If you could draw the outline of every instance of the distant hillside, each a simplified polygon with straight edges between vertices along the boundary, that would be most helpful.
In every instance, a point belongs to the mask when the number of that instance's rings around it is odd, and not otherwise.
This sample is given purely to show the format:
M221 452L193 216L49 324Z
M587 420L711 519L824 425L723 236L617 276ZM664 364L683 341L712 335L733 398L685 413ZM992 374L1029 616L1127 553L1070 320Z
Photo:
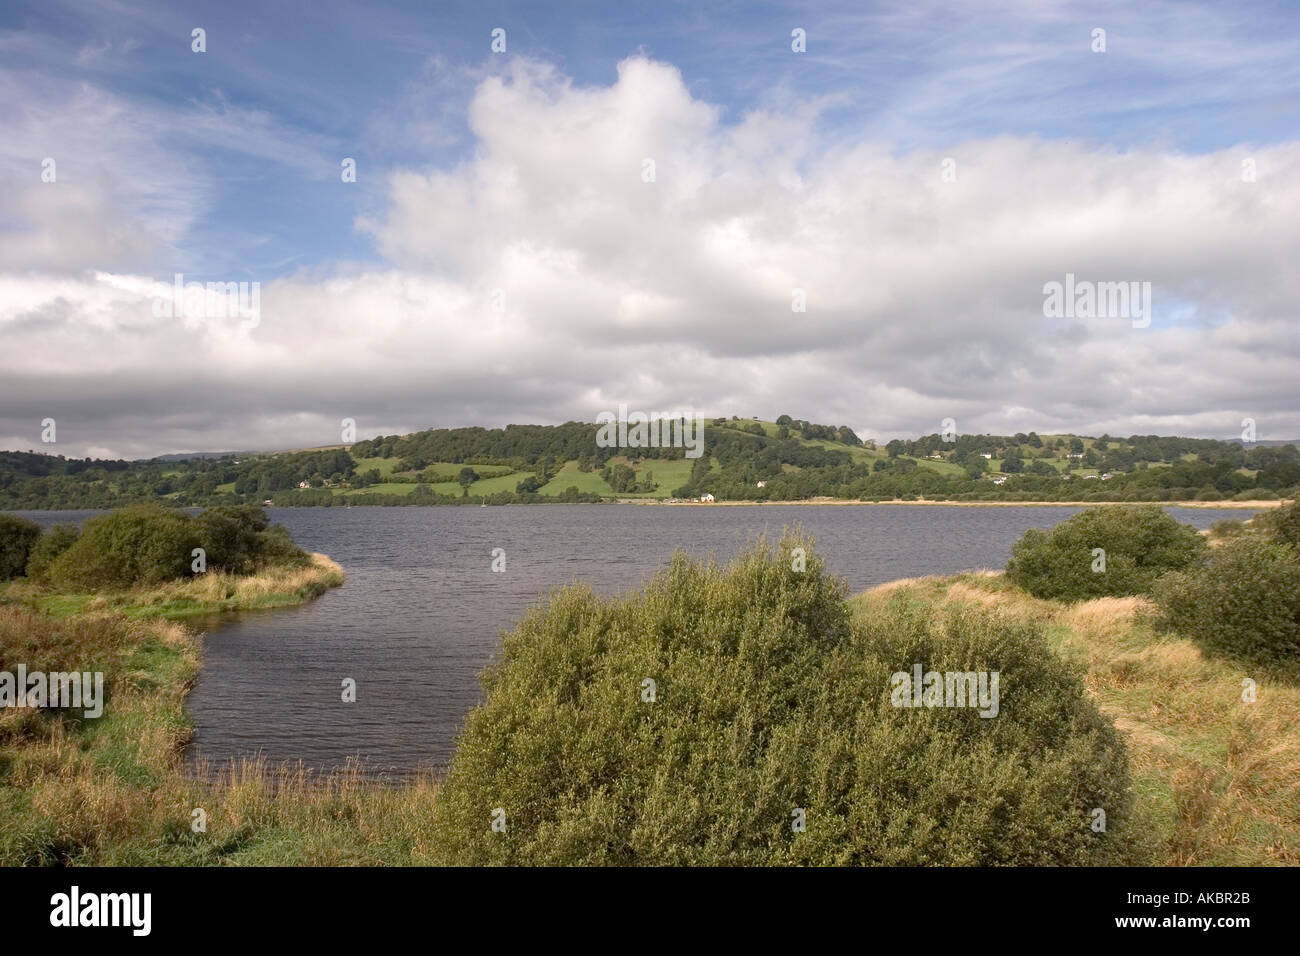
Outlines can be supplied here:
M703 424L701 455L692 457L685 446L629 447L610 440L609 426L587 423L432 429L407 435L377 436L351 445L270 453L242 452L163 456L147 461L85 461L25 452L0 452L0 508L103 508L156 498L186 507L249 502L293 506L588 502L630 499L703 499L753 501L940 499L962 500L1099 501L1246 500L1294 496L1300 481L1300 454L1295 443L1262 442L1247 447L1236 441L1161 436L1097 437L1063 434L926 436L882 442L861 438L846 426L822 425L784 415L775 420L713 418Z
M176 462L200 459L217 459L252 454L248 452L234 451L232 452L207 452L177 453L158 456L148 460L159 462Z

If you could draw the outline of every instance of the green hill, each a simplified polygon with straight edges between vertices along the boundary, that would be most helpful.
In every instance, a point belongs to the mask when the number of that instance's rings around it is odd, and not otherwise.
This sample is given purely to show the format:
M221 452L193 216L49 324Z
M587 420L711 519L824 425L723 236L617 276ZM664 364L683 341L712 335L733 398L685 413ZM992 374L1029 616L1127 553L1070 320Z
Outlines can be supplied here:
M405 435L378 436L347 446L148 461L77 460L28 452L0 452L0 508L105 508L160 498L182 507L262 501L281 506L525 503L714 498L723 501L798 501L819 498L854 500L1063 501L1238 501L1293 497L1300 483L1300 454L1294 445L1253 445L1199 438L1019 433L1014 435L934 435L883 442L859 436L846 426L821 425L783 415L775 421L739 417L705 419L701 455L690 458L687 447L619 447L597 423L432 429Z

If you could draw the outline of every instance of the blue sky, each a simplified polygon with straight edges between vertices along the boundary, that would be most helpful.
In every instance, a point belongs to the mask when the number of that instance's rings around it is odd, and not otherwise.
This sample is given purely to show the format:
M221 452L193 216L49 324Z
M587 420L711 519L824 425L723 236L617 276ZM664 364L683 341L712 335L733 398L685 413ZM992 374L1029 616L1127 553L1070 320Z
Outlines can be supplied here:
M451 3L223 2L205 3L22 3L0 10L8 70L60 85L92 84L178 121L171 143L213 190L175 256L157 271L283 273L336 260L380 262L372 243L353 229L354 219L379 201L384 174L396 167L452 166L475 150L463 114L477 81L505 61L488 50L493 28L507 29L507 52L552 62L578 85L611 84L618 61L637 52L678 66L692 95L722 107L724 123L753 109L826 100L817 134L829 141L870 131L900 151L995 134L1099 142L1121 150L1152 143L1197 153L1242 143L1269 144L1293 137L1300 115L1294 38L1297 17L1291 4L1141 4L1147 15L1135 18L1132 4L952 4L948 10L923 4L579 3ZM302 148L292 158L256 157L186 133L183 120L247 113ZM345 155L358 159L360 189L340 190L336 165ZM809 37L806 55L791 56L789 33L799 26ZM207 30L208 53L192 53L189 34L195 25ZM1106 55L1091 52L1091 30L1107 28Z
M840 420L871 433L925 432L949 413L979 430L1073 429L1234 433L1233 419L1251 412L1295 433L1294 348L1274 343L1289 320L1300 77L1299 16L1293 4L1113 3L79 3L36 2L0 8L0 223L0 324L18 352L44 327L65 334L64 362L86 342L82 395L64 413L85 423L76 447L131 452L311 443L340 412L291 399L310 370L292 364L290 343L323 326L362 336L347 354L313 356L318 364L365 362L350 400L377 430L593 416L619 402ZM201 355L200 377L231 401L230 419L215 436L197 398L190 414L160 410L171 382L144 364L103 368L105 313L119 336L142 312L123 292L179 272L192 279L263 283L270 321L254 331L156 329L153 338ZM1159 291L1151 335L1035 319L1042 282L1092 270L1099 280L1152 280ZM31 363L13 370L0 439L21 442L39 406L58 404ZM640 152L656 152L666 172L651 206L613 184ZM437 341L444 363L385 365L409 338ZM637 356L677 345L687 371L632 374ZM812 301L834 305L790 323L788 285L821 283ZM509 281L512 306L501 322L476 313L485 291ZM1068 379L1091 360L1109 384L1093 395ZM458 369L487 361L510 387L464 378ZM959 187L934 187L941 158L956 157ZM1205 354L1235 357L1231 376L1190 364ZM1191 401L1178 388L1190 374L1210 378L1209 393ZM58 159L58 186L37 186L42 158ZM242 381L220 361L262 367L258 381ZM1240 186L1245 159L1262 164L1259 181ZM358 182L340 182L342 158L357 159ZM393 390L367 391L362 381L391 374ZM497 337L471 343L457 332L468 325ZM506 54L490 52L495 27L506 29ZM193 28L206 30L206 53L191 52ZM807 52L791 51L792 29L806 30ZM1105 29L1106 52L1093 52L1093 29Z

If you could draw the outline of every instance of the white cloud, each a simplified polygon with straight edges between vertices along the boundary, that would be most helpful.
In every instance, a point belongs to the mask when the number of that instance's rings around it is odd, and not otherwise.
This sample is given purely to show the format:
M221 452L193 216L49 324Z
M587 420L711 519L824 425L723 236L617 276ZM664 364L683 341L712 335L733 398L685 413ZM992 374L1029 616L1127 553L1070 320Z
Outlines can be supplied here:
M520 60L480 84L468 109L475 154L454 169L394 170L384 211L357 224L373 237L390 266L266 281L259 327L156 319L150 310L151 280L130 271L60 276L50 269L0 272L0 434L38 436L41 417L55 416L70 455L93 445L127 456L207 448L293 447L338 441L339 418L356 418L360 436L433 426L586 419L621 402L644 408L692 406L716 414L783 413L854 426L873 436L934 431L950 416L962 431L1075 430L1233 435L1246 414L1260 421L1260 438L1298 436L1300 352L1294 333L1300 205L1300 142L1195 155L1152 147L1121 152L1082 143L1007 137L972 140L941 151L896 151L888 141L819 141L814 110L758 113L729 123L721 110L692 96L673 66L632 57L609 87L580 87L546 64ZM1136 330L1126 319L1044 319L1042 285L1068 273L1100 281L1150 281L1156 302L1152 327ZM113 220L112 206L85 200L87 243ZM43 231L60 230L58 211L24 208ZM1257 161L1258 182L1241 183L1240 163L1248 155ZM940 180L945 155L957 159L957 182ZM808 312L790 312L795 287L807 290ZM655 160L655 182L641 180L646 157ZM505 312L491 309L494 289L505 291ZM69 260L104 255L89 246Z

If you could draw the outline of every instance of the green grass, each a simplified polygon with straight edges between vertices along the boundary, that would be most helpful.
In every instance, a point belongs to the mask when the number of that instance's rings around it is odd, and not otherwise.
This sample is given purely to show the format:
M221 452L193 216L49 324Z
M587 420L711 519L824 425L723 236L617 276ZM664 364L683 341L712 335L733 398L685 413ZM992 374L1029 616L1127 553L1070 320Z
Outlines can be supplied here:
M33 596L20 581L0 592L0 661L11 665L10 654L45 663L47 669L103 671L107 700L101 718L86 719L78 712L5 707L0 713L0 865L154 865L422 863L427 859L415 823L429 815L436 787L426 781L397 790L368 786L354 769L317 781L295 771L248 760L195 780L182 759L193 728L182 704L200 669L199 634L170 619L142 591L131 601L114 601L122 595L45 595L38 607L12 603ZM296 577L263 576L234 584L245 606L272 606L266 587L283 587L279 600L298 604L319 592L305 593ZM207 813L207 832L195 833L190 827L195 807ZM337 566L325 559L311 572L332 582ZM141 620L127 613L145 607L159 612Z
M619 495L619 497L652 499L659 499L671 497L674 490L688 483L694 463L691 459L676 460L666 459L664 460L647 460L634 467L639 480L645 479L647 472L652 473L657 488L654 492Z
M577 487L580 492L611 496L614 492L601 477L599 470L583 472L578 469L577 461L566 462L551 480L540 490L540 494L551 496L559 495L571 486Z
M400 459L392 458L363 458L355 460L355 470L359 475L371 470L377 470L382 478L391 476L397 468Z
M1089 692L1126 736L1137 795L1154 864L1180 866L1297 865L1300 856L1300 686L1258 675L1258 698L1253 704L1241 700L1243 671L1235 665L1203 656L1194 644L1176 634L1155 631L1153 606L1143 598L1104 598L1075 603L1034 599L999 574L976 573L893 582L852 600L856 613L870 615L875 602L889 597L928 604L950 601L975 602L998 614L1029 617L1046 623L1055 650L1084 668Z
M483 478L499 477L519 471L510 465L483 465L479 464L467 465L460 463L434 462L428 466L426 470L432 470L439 479L449 481L456 481L462 468L470 467ZM519 472L521 481L525 472Z
M335 495L343 497L358 495L386 494L395 495L409 495L413 493L416 487L416 483L381 483L359 489L335 491ZM459 494L459 486L457 486L457 494Z
M307 567L275 567L255 574L239 576L214 571L185 580L127 590L90 593L68 593L20 580L0 583L0 604L21 605L52 618L67 619L84 614L112 613L133 620L165 619L175 621L204 617L231 611L259 610L299 604L343 583L344 575L340 567L323 555L315 554Z

